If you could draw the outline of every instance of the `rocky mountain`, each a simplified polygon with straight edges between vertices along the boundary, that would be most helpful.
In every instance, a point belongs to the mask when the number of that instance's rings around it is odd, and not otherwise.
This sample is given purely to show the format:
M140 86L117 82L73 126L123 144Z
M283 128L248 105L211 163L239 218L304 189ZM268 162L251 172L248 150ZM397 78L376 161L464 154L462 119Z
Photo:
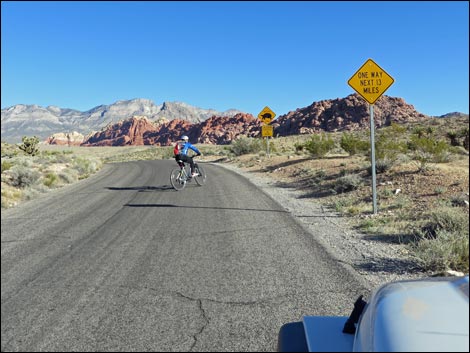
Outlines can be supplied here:
M83 142L85 140L85 136L75 131L74 131L70 133L58 133L54 134L47 138L46 143L48 144L55 145L78 146L80 146Z
M169 145L183 134L188 135L193 143L227 144L241 135L254 137L260 135L261 121L251 115L232 110L223 113L197 108L181 102L165 103L159 106L154 105L152 101L144 99L136 99L129 101L120 101L108 106L100 106L83 113L75 110L52 107L43 108L36 106L17 106L2 110L2 140L4 132L22 131L20 135L16 135L21 140L24 131L28 131L28 135L40 136L38 132L45 133L53 128L56 134L47 134L47 142L53 144L66 144L90 146L153 145L164 146ZM272 122L275 137L300 134L310 134L320 132L351 131L369 128L369 105L358 94L354 93L346 97L319 101L281 116ZM434 118L420 113L403 99L384 95L374 104L374 119L376 128L387 126L392 123L417 122ZM454 116L469 115L455 112L441 116L441 118L450 118ZM15 125L20 127L15 131Z
M151 99L134 99L118 101L110 105L101 105L84 112L72 109L65 109L54 106L43 107L36 105L17 105L1 110L1 137L3 141L15 143L20 142L22 137L35 135L44 140L56 133L70 133L74 131L81 134L86 135L93 131L99 131L106 126L134 116L145 116L152 121L158 122L163 120L168 121L175 119L187 120L192 123L199 123L215 115L220 116L233 116L241 111L233 109L221 112L211 109L203 109L181 102L164 102L160 105L156 105Z
M255 137L260 135L261 121L250 114L239 113L234 116L214 116L199 123L192 123L186 120L176 119L169 121L162 120L158 125L143 117L136 117L107 127L101 131L85 138L82 146L114 146L138 144L165 146L175 141L183 134L188 135L193 143L218 144L228 144L239 136ZM280 117L272 123L275 136L283 136L301 134L310 134L319 132L350 131L365 129L370 127L369 119L370 115L368 104L357 94L352 94L347 97L313 102L310 106L298 109ZM399 123L424 121L432 118L416 111L412 105L408 104L401 98L382 96L376 103L374 107L374 119L376 127L389 126L392 122Z
M218 144L228 144L234 139L242 135L250 137L258 136L261 124L261 121L250 114L239 113L232 117L227 116L223 117L218 116L214 116L200 123L194 124L185 120L177 119L157 124L151 121L144 116L135 116L131 118L106 127L106 128L83 139L82 146L110 146L143 145L168 146L175 142L183 135L188 135L192 143Z
M35 105L16 105L9 108L1 110L1 137L2 141L15 143L20 142L23 136L31 136L35 135L42 139L54 133L58 132L81 129L75 127L73 121L80 118L80 112L72 109L63 109L52 106L45 108Z
M439 118L468 118L469 116L470 115L458 112L451 112L443 115L437 117Z
M369 104L361 97L355 93L344 98L340 98L313 102L310 106L292 111L280 117L271 124L274 126L274 135L281 136L300 134L310 134L316 132L327 131L331 132L338 131L351 131L369 128L370 124L369 120L370 118ZM417 112L413 106L405 102L402 98L390 97L385 95L378 99L374 106L374 121L376 127L387 126L392 122L398 123L420 121L431 118L428 116Z

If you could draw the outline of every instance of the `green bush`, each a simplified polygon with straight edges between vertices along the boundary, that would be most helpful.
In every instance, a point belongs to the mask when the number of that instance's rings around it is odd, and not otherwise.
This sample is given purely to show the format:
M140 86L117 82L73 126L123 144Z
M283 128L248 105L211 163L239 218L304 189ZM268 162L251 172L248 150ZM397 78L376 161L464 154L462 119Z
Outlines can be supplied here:
M78 157L80 158L76 158L73 162L73 168L78 171L79 175L79 179L87 178L89 175L95 173L100 168L101 164L101 162L92 159L82 158Z
M59 178L58 175L52 172L48 173L44 176L43 184L50 188L54 186L58 182Z
M335 145L334 141L331 136L323 133L321 134L314 134L311 139L304 143L304 147L312 156L317 157L323 157L329 152L334 149Z
M390 126L388 129L390 134L394 136L399 136L404 135L407 131L407 127L397 123L393 122L391 122Z
M229 147L230 151L235 155L238 156L246 154L254 153L258 153L259 151L263 150L263 145L261 140L253 138L246 137L242 137L233 141Z
M3 172L12 168L13 164L11 161L2 161L1 164L1 170L2 174Z
M412 134L418 136L416 137L420 138L425 136L425 127L421 126L417 126L412 129Z
M341 137L340 145L343 150L347 152L351 156L352 156L358 153L366 153L370 148L370 142L366 141L363 140L355 136L351 132L351 134L347 133L343 133Z
M407 152L408 148L407 144L405 142L401 142L395 135L382 133L377 136L375 143L375 155L377 160L381 159L383 160L388 159L393 165L400 155Z
M425 170L430 162L441 163L448 162L450 153L449 152L449 146L446 142L441 140L437 140L432 137L421 137L414 135L412 135L408 144L409 149L413 151L413 155L412 158L419 163L419 170L421 171Z

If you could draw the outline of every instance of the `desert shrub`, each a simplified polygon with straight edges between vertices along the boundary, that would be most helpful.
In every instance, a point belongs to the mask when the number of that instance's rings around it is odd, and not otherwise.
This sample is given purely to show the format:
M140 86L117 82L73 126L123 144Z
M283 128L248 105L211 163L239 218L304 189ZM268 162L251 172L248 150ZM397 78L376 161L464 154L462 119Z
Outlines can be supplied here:
M57 155L64 155L73 154L73 151L71 150L65 150L53 151L55 150L50 151L46 150L47 151L41 151L41 155L48 156L48 155L52 156Z
M62 181L67 184L70 184L76 181L77 181L78 177L77 172L73 170L68 170L70 171L64 172L64 171L59 173L58 176L60 179Z
M3 172L12 168L13 164L11 161L6 160L2 160L1 163L1 170L2 174Z
M462 193L463 194L453 195L450 199L450 204L454 207L463 207L468 206L468 196Z
M418 162L418 166L420 171L426 170L428 165L430 162L441 163L449 161L449 145L444 141L436 139L432 137L420 137L416 135L412 135L408 144L409 149L413 151L412 159Z
M458 146L460 145L458 139L458 133L455 131L448 131L446 135L450 140L451 145L454 146Z
M407 131L407 127L403 125L393 122L391 122L390 126L388 129L390 134L394 136L404 135Z
M460 137L462 137L463 142L462 143L463 146L468 152L469 148L469 127L465 127L459 131Z
M327 172L323 169L319 169L319 170L315 172L315 176L321 179L322 180L327 176Z
M335 181L334 186L334 190L339 193L341 193L351 191L356 189L360 186L361 186L363 182L361 177L357 174L350 174L339 178Z
M323 157L329 152L334 149L335 145L334 141L330 135L324 134L314 134L311 139L304 143L304 147L312 156L317 157Z
M406 143L400 140L400 136L406 132L406 128L395 123L392 123L390 127L385 130L380 131L375 140L374 146L375 148L375 157L376 173L378 174L383 173L389 170L406 154L408 147ZM372 166L368 166L368 172L370 176L372 173ZM369 158L372 152L369 148Z
M235 140L230 144L229 148L232 153L237 156L243 155L245 154L256 153L264 149L261 140L253 138L246 137L242 137L236 140Z
M343 133L341 137L340 144L341 148L352 156L358 153L366 153L370 148L370 142L366 141L363 140L355 136L351 132L351 134L347 133Z
M382 158L384 159L376 159L375 164L376 174L380 174L385 172L391 169L395 163L391 160L387 158ZM372 175L372 167L370 164L367 169L368 175Z
M38 184L33 187L27 187L23 189L22 200L32 200L38 197L40 194L48 192L50 189L46 186L42 184Z
M34 162L33 158L25 156L17 156L19 157L12 158L11 161L14 165L22 166L28 168L32 168L34 164Z
M40 177L40 173L33 169L26 167L22 165L16 165L9 170L10 179L8 183L12 186L23 188L33 185Z
M301 152L302 152L304 148L304 144L299 142L295 142L294 144L294 148L296 153Z
M322 183L325 179L327 175L326 171L322 169L315 171L311 176L310 183L311 181L311 185L318 185Z
M413 127L412 131L411 131L413 135L415 135L419 137L420 138L425 136L426 132L426 128L422 126L415 126L417 127Z
M341 198L337 200L333 203L333 207L335 210L336 211L342 213L346 211L344 210L356 203L356 201L354 198L348 197L346 198Z
M18 146L19 148L29 155L34 156L39 152L38 146L39 142L39 138L35 136L31 137L23 136L22 140L22 144Z
M380 174L385 172L389 170L393 167L394 163L393 161L387 158L383 158L376 161L376 170L378 174Z
M199 149L203 155L208 156L213 156L218 154L218 150L214 148L210 148L202 146ZM173 155L172 149L171 148L171 158Z
M426 216L429 221L422 227L421 232L423 234L428 238L436 238L438 232L443 231L459 233L468 233L469 220L467 212L463 212L460 208L444 206L441 206L429 212Z
M454 270L468 273L469 269L469 232L439 230L434 239L429 239L424 237L418 241L411 244L411 248L415 257L424 269L433 271Z
M18 151L18 147L15 145L9 143L3 142L1 142L1 157L2 159L6 157L9 158L11 158L17 156L19 152Z
M447 188L443 186L439 186L435 188L434 191L437 194L442 194L446 192L447 190Z
M376 139L375 144L375 155L377 160L387 160L393 165L397 160L400 155L407 152L408 148L407 144L399 140L396 135L388 133L380 133Z
M50 160L54 163L70 163L72 160L72 156L69 155L65 153L59 153L52 155L52 157Z
M44 177L43 184L50 188L51 187L58 183L59 178L58 175L52 172L48 172Z
M161 147L159 151L159 155L161 159L169 159L174 157L173 151L173 147L168 147L164 146L166 147ZM209 154L205 151L202 153L207 154Z
M90 159L84 158L79 157L74 160L72 166L74 169L78 171L79 175L79 179L82 179L87 177L91 174L95 173L101 167L101 163L97 160Z
M9 208L15 206L22 198L23 193L22 189L20 189L9 187L2 187L1 192L1 208Z

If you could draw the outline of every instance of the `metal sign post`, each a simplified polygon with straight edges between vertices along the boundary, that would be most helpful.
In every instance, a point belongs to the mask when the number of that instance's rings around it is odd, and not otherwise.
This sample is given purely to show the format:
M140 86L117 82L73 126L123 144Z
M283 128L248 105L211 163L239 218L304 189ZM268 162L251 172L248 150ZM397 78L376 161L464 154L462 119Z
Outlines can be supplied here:
M371 152L371 156L372 178L372 182L373 204L373 213L377 215L377 204L376 183L376 174L375 151L375 142L374 132L375 128L374 117L374 106L372 103L370 106L370 134Z
M262 125L261 129L261 133L263 138L266 137L267 153L268 158L270 157L269 144L269 140L273 135L273 126L269 125L276 115L270 108L266 106L258 115L258 118L266 125Z
M268 158L270 158L269 145L269 137L266 137L267 143L267 154Z
M394 79L371 59L368 59L356 73L348 80L348 84L370 104L370 132L371 154L372 181L373 203L373 213L377 215L376 175L375 148L374 127L375 129L373 106L377 99L394 83Z

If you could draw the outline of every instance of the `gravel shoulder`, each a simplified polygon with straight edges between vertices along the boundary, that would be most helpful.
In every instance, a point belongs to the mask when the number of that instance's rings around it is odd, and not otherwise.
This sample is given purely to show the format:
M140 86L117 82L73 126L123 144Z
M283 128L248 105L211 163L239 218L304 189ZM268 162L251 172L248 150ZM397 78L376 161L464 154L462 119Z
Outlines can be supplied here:
M217 163L217 165L231 170L245 177L284 207L288 211L324 246L327 251L346 267L356 273L364 282L367 287L372 290L386 283L393 281L421 278L431 276L419 268L402 245L385 241L384 239L359 233L350 227L345 219L335 212L326 208L314 199L303 197L301 191L290 188L286 188L280 183L266 175L253 173L227 163Z

